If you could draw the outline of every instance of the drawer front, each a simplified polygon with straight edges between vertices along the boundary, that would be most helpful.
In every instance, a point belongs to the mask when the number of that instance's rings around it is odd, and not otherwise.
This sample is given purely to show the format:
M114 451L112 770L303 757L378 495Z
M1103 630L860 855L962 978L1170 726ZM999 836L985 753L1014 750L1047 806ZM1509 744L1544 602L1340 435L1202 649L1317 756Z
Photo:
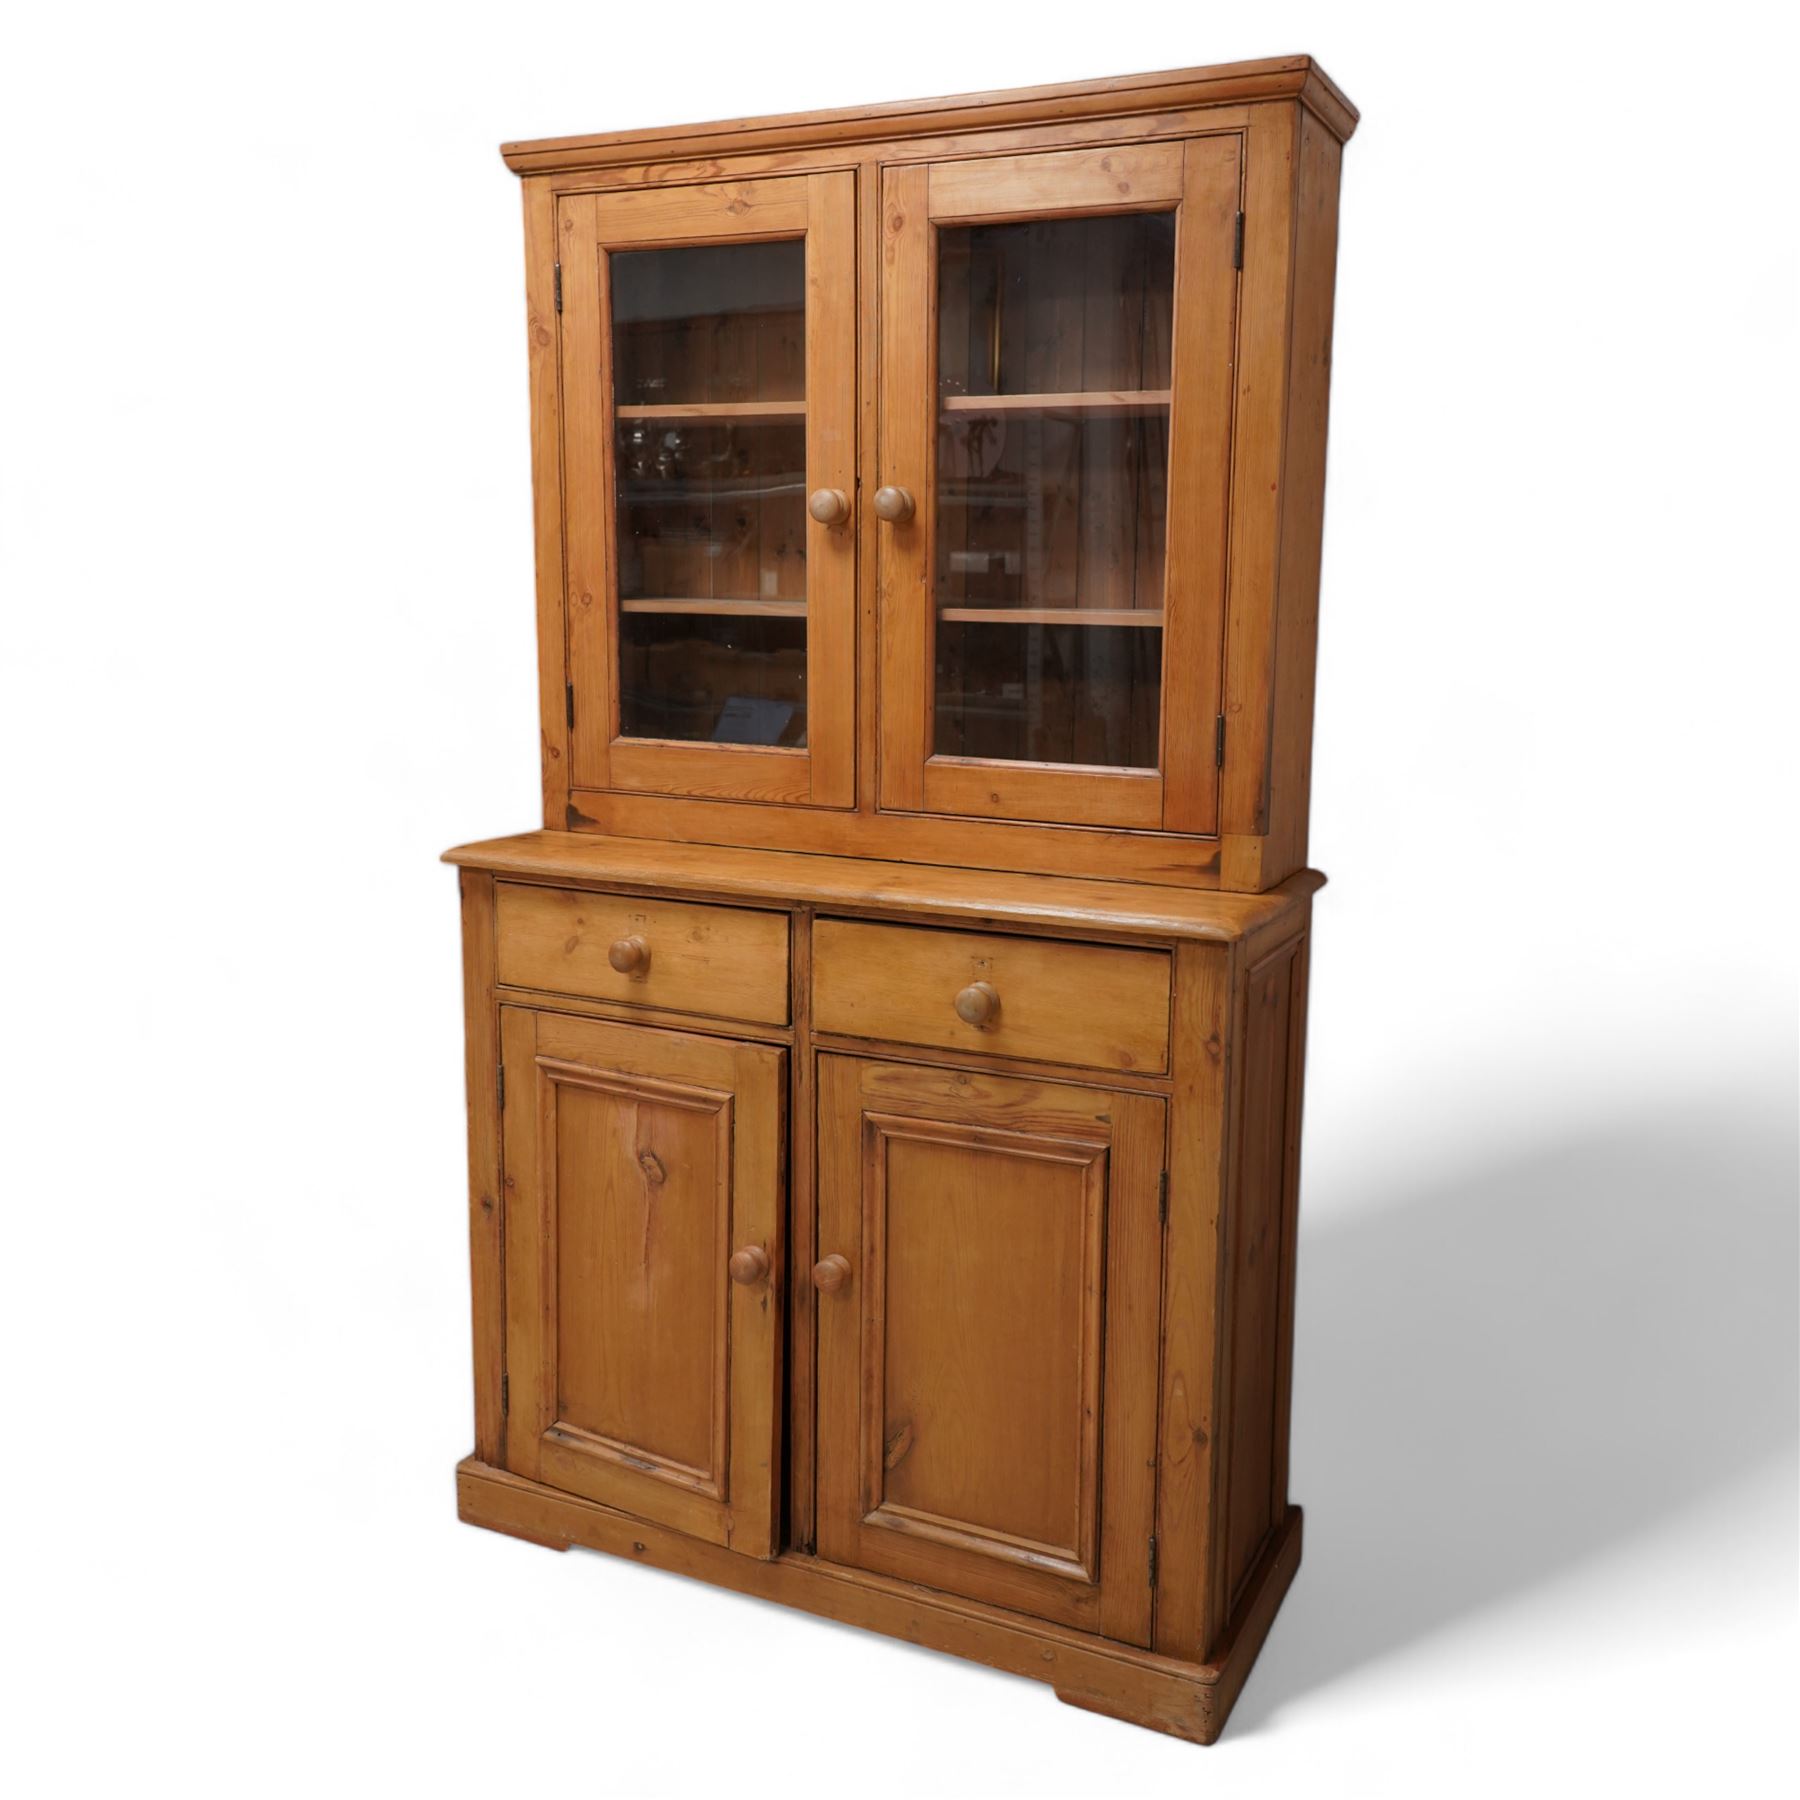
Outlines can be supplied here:
M786 914L502 883L496 887L497 976L500 984L684 1012L783 1025L789 1019L788 922Z
M1162 952L904 926L820 919L813 930L814 1026L820 1032L1134 1072L1164 1072L1168 1066L1170 961Z

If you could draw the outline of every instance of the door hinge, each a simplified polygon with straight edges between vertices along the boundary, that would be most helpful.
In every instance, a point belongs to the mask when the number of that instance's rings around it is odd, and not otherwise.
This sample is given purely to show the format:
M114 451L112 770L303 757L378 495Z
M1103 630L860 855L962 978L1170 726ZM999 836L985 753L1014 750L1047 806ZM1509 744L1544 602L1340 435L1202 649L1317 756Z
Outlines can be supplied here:
M1243 267L1245 220L1245 214L1241 210L1236 214L1233 256L1233 268L1241 271Z
M497 1064L496 1077L497 1104L500 1111L504 1111L505 1101L505 1075L504 1064Z
M1225 717L1222 713L1215 718L1215 766L1222 769L1225 759L1225 742L1226 722Z
M571 682L565 684L565 707L567 728L572 732L575 722L575 691Z
M510 1380L509 1373L503 1371L501 1379L501 1400L503 1417L509 1415L510 1405Z
M561 265L559 261L554 264L553 278L554 300L554 310L560 315L563 311L563 286ZM1240 216L1240 232L1241 230L1241 214Z
M1158 1191L1158 1211L1159 1223L1166 1223L1168 1218L1169 1173L1165 1168L1159 1176Z
M1148 1585L1153 1588L1157 1586L1158 1576L1158 1541L1156 1535L1151 1535L1148 1541Z

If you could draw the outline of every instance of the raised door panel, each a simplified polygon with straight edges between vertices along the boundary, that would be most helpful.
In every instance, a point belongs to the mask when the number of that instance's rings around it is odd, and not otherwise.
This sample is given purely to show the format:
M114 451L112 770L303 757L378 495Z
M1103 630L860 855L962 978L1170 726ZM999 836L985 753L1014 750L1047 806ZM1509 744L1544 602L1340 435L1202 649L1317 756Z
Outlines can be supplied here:
M849 172L570 195L558 201L572 757L575 788L849 807L855 802L855 187Z
M1159 1236L1157 1194L1163 1147L1163 1103L1155 1098L833 1057L820 1059L820 1253L849 1272L819 1297L819 1549L824 1556L1134 1642L1149 1642Z
M773 1554L780 1345L782 1051L505 1007L502 1012L507 1260L508 1466L518 1473L757 1556Z
M884 173L880 481L889 497L879 545L882 704L879 788L884 809L1206 834L1217 828L1216 738L1223 625L1241 138L1224 134L1185 141L894 167Z

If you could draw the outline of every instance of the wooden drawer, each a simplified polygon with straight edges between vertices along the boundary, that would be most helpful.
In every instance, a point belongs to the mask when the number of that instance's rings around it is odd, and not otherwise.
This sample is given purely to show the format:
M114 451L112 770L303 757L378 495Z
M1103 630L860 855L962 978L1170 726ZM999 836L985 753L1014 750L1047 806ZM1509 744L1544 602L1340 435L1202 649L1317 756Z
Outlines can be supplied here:
M813 935L814 1026L819 1032L1138 1072L1163 1072L1168 1065L1171 971L1167 953L939 929L820 919ZM978 1024L964 1014L978 1015L991 1001L991 1015Z
M501 882L496 887L497 980L504 985L756 1022L785 1024L789 1017L787 914ZM615 946L627 962L626 948L635 938L641 946L639 966L620 971L611 960Z

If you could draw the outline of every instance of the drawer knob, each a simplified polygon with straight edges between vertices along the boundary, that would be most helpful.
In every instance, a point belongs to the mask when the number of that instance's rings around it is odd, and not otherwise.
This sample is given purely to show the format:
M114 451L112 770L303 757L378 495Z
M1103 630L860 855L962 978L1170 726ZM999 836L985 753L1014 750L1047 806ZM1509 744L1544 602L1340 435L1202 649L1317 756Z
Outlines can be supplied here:
M832 1253L816 1264L811 1274L815 1288L821 1292L832 1292L844 1286L851 1274L850 1264L843 1256Z
M736 1284L748 1286L761 1282L766 1276L770 1267L768 1253L759 1245L750 1245L739 1249L729 1258L728 1269L731 1280Z
M843 490L836 488L819 488L809 496L808 510L812 518L820 524L831 527L845 523L850 515L849 501Z
M992 1023L999 1013L1000 1001L996 987L984 980L978 980L963 988L956 996L954 1004L957 1015L965 1023L976 1028L982 1028Z
M874 508L879 518L891 524L905 523L913 518L915 511L915 502L911 493L905 488L896 486L884 486L878 489L874 497Z
M608 958L611 967L619 973L627 976L642 975L647 971L650 959L649 945L642 936L636 934L615 941L609 949Z

